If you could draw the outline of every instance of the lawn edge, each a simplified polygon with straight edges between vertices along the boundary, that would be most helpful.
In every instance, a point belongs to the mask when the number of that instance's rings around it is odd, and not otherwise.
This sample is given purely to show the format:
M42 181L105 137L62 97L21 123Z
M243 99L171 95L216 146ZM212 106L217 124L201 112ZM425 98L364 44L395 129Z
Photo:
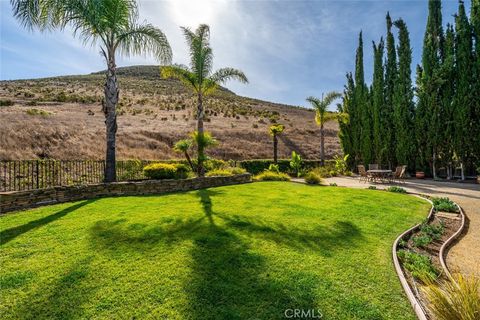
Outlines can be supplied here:
M393 244L392 251L392 256L395 269L400 282L407 297L416 315L419 320L428 320L426 313L422 306L422 305L413 292L406 278L403 270L399 261L397 254L397 250L399 241L405 236L415 231L420 227L421 223L418 223L405 231L398 236L395 240ZM433 215L434 209L432 201L426 198L416 194L410 194L413 196L417 197L426 201L430 203L431 207L428 214L426 219L430 219Z

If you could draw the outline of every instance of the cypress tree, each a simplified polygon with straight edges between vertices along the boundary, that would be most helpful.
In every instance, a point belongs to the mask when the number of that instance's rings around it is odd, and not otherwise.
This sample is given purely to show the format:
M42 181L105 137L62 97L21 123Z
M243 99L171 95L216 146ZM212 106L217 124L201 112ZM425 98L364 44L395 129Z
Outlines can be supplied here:
M384 138L383 141L383 159L388 162L390 166L394 165L396 163L395 150L395 138L396 136L393 119L394 101L394 95L395 85L398 76L397 65L397 60L395 48L395 40L392 31L392 19L387 11L386 22L387 27L386 48L386 57L387 55L385 70L385 105L382 114L383 130L382 134Z
M380 164L382 163L382 157L385 152L384 149L384 133L385 129L382 120L382 114L384 111L385 106L384 91L384 68L383 64L384 46L383 38L382 37L377 47L373 41L374 61L373 81L372 88L372 106L373 134L373 149L376 162Z
M474 112L475 107L474 104L475 97L472 95L474 75L473 68L474 68L472 30L467 17L463 1L459 1L459 6L458 13L455 17L455 38L456 68L456 75L457 83L453 102L455 110L454 114L455 130L454 144L457 156L462 166L462 180L464 180L464 166L472 157L473 152L471 135L473 130L478 130L473 127L472 119L475 117Z
M451 180L453 173L453 164L455 152L454 143L455 130L454 115L454 106L453 102L455 91L456 80L455 71L455 50L454 46L455 42L455 36L453 26L448 23L445 35L444 55L444 59L442 67L442 77L443 81L441 90L442 94L442 119L443 127L441 131L441 144L439 150L440 155L447 169L447 178Z
M474 130L472 133L475 140L474 143L474 156L477 162L475 166L480 167L480 99L477 97L480 97L480 0L472 0L471 5L471 24L475 46L474 60L475 64L474 73L474 80L473 96L477 98L473 100L474 106L474 114L472 126L473 126Z
M416 151L414 129L414 117L415 107L413 99L413 88L411 78L411 73L412 51L410 45L409 33L405 22L401 19L395 21L395 25L399 30L398 61L398 77L394 89L394 123L396 138L396 145L395 152L398 163L407 165L413 169L415 159L414 155Z
M442 129L440 120L440 116L442 112L440 91L441 85L440 69L443 56L443 50L444 40L442 24L441 4L441 0L429 0L429 13L426 30L424 38L422 58L422 67L416 70L421 70L420 79L418 83L418 106L419 110L416 124L418 145L420 155L418 159L420 167L425 167L429 162L434 178L436 178L436 164L438 149L441 142L440 138Z
M362 32L359 33L359 42L356 54L355 77L355 87L354 102L355 106L354 113L354 117L351 121L355 121L355 139L354 143L357 157L356 161L357 163L361 160L367 163L371 160L371 149L370 147L371 141L366 140L370 138L370 132L371 132L369 123L370 119L369 107L367 102L368 96L368 89L365 84L364 77L363 52L363 43Z
M339 136L342 149L345 155L350 155L348 161L350 166L355 165L355 161L356 157L355 150L353 143L354 134L353 131L353 127L355 123L351 121L351 117L354 112L355 105L354 104L354 99L355 87L353 77L351 73L347 73L346 77L347 79L347 84L345 85L344 92L342 99L342 103L338 109L339 112L346 115L346 117L339 121Z

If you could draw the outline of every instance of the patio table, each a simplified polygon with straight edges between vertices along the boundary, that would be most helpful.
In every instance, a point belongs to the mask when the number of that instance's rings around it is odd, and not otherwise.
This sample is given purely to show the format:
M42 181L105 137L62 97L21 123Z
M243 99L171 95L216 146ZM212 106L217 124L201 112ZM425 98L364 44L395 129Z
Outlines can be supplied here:
M383 182L388 179L392 172L392 170L387 170L376 169L372 170L368 170L367 173L369 173L374 181L375 183L377 180L378 179Z

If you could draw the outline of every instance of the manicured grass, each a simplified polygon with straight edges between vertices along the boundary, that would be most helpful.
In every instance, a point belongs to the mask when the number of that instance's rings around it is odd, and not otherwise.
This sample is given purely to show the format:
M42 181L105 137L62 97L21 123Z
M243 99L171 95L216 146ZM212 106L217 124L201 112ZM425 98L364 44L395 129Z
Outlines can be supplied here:
M165 319L282 319L285 309L316 309L321 311L324 319L416 319L397 279L391 260L391 246L397 235L426 216L429 204L411 196L372 190L358 190L334 187L310 186L286 182L261 182L160 196L108 198L56 205L7 215L0 218L1 255L0 260L0 319L65 319L87 318L107 319L158 318Z

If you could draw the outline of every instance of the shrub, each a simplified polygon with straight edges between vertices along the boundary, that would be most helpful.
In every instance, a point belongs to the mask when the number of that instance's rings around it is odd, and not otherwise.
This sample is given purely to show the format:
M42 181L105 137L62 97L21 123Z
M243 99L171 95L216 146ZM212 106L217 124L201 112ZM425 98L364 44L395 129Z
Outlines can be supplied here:
M349 156L349 154L348 154L343 157L343 158L337 155L334 157L335 165L335 169L338 174L346 175L345 174L350 171L348 171L347 163ZM351 171L350 174L351 176Z
M455 203L448 198L444 197L446 198L433 198L432 200L434 207L436 211L450 212L454 212L455 213L459 212L458 208Z
M255 175L269 169L269 166L274 163L272 159L255 159L253 160L244 160L239 162L240 166L247 170L250 173ZM290 163L290 159L279 159L277 162L280 172L291 173ZM302 169L308 170L312 170L320 165L320 160L302 160ZM326 164L331 166L332 161L327 159Z
M427 286L421 288L430 303L428 308L437 320L456 320L479 319L480 313L480 280L473 275L467 276L456 274L453 277L453 281L445 280L439 283L431 283Z
M429 257L419 254L405 250L399 250L397 254L398 258L402 263L404 268L411 273L412 276L421 281L425 283L429 283L435 280L439 276L439 272L434 266L431 261Z
M322 178L315 173L313 172L308 172L305 176L304 178L306 183L309 184L319 184L322 182Z
M29 115L33 115L33 116L37 115L42 116L48 116L52 114L53 113L44 110L33 108L26 110L26 113Z
M189 169L186 165L182 164L155 163L148 165L143 168L144 174L147 177L153 179L184 179L188 177Z
M279 173L267 170L266 170L254 177L255 180L260 181L288 181L291 179L290 178L287 174L283 173Z
M0 99L0 106L10 106L14 105L14 102L12 100L8 99Z
M231 176L233 175L246 173L246 170L242 168L234 167L228 167L230 168L216 169L212 170L206 173L206 176Z
M333 186L337 186L337 184L335 183L331 183L328 185Z
M445 228L445 224L443 221L439 221L441 222L437 224L423 224L421 227L421 232L436 240L439 240L444 232Z
M372 190L376 190L378 188L375 186L369 186L368 189Z
M330 173L330 169L329 171L326 167L317 167L310 171L318 175L319 177L324 178L328 178L332 176Z
M386 190L390 192L398 193L402 193L404 194L408 192L404 189L405 188L394 186L390 186L392 187L388 187Z
M414 246L419 247L425 248L429 244L432 242L432 238L429 235L422 233L419 234L412 237L412 241L414 245Z

